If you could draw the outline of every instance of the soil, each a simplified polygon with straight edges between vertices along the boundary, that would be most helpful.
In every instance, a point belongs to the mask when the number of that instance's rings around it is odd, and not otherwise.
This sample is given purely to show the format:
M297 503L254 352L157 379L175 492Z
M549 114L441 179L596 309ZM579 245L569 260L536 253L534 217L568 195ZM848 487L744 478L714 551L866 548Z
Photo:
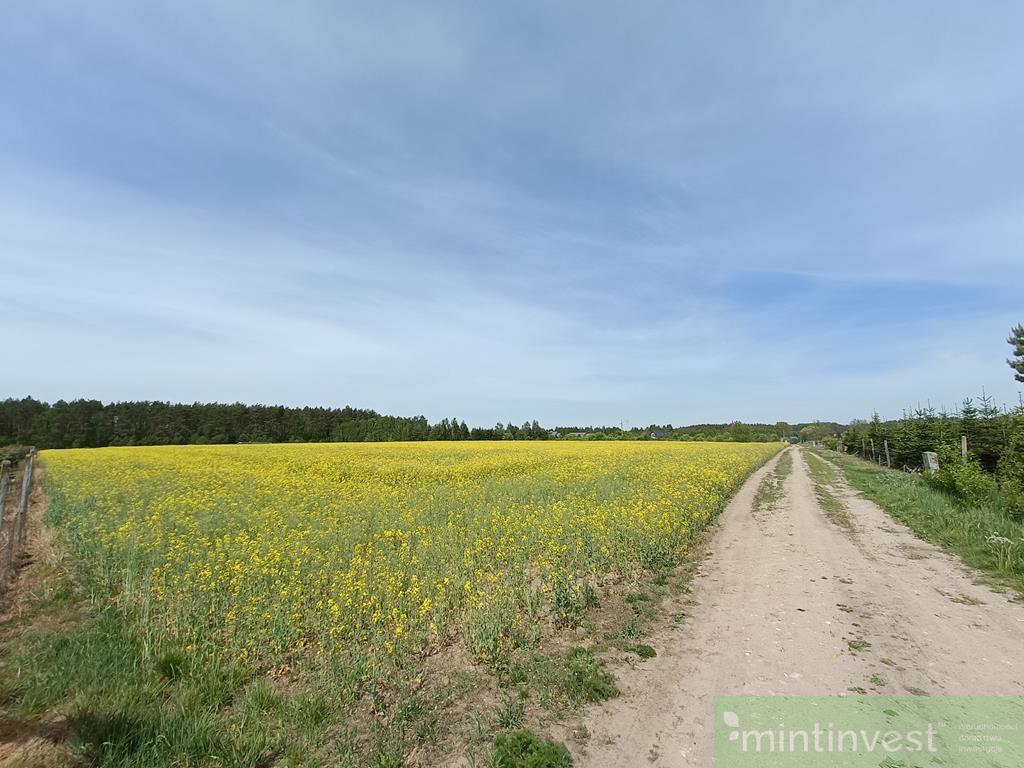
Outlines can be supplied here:
M851 530L832 523L820 509L801 448L791 448L795 465L784 485L784 497L770 510L753 514L752 503L761 479L773 469L776 459L753 475L724 510L708 557L693 583L692 602L682 626L662 629L648 641L658 651L656 658L617 673L621 697L589 708L582 717L586 741L570 738L581 726L566 725L566 738L578 767L653 766L711 766L714 698L724 695L851 695L855 694L922 695L1024 695L1024 607L1014 595L994 592L956 558L915 537L910 530L844 484L834 490L846 506Z

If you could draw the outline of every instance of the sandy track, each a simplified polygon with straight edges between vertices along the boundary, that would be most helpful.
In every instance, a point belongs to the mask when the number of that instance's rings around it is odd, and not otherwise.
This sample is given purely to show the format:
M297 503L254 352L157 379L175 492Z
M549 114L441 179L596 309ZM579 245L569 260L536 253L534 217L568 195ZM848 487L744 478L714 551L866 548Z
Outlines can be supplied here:
M694 603L683 626L657 634L651 641L659 656L620 674L621 697L587 710L584 723L592 738L575 748L576 766L710 766L712 762L712 715L716 695L842 695L851 691L890 694L1024 694L1024 606L979 584L959 560L920 540L876 506L845 488L841 489L855 530L851 533L830 522L819 509L802 451L793 447L794 468L784 486L785 496L773 511L753 513L752 502L757 486L774 461L751 477L723 513L710 555L694 581ZM849 641L863 641L871 645L855 653Z

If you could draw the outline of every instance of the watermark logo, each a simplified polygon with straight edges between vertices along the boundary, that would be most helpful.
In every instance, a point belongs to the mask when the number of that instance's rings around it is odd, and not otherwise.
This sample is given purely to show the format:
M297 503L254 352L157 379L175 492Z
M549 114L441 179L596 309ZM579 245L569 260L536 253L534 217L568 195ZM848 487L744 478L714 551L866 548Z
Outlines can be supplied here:
M740 723L739 716L735 712L729 711L725 711L723 714L723 719L726 726L731 729L729 736L729 741L737 741L740 737L740 731L739 733Z
M728 736L729 741L739 741L743 752L770 753L802 753L831 754L836 752L867 753L882 752L893 754L903 751L913 753L925 751L935 753L935 725L929 722L924 730L894 731L837 729L833 723L823 724L815 721L810 728L788 728L781 722L777 728L741 730L739 714L726 710L722 715L724 725L730 729Z
M1024 697L910 697L860 696L856 697L724 697L716 702L715 755L717 768L822 765L823 759L831 766L885 766L889 768L922 765L1008 767L1024 766Z

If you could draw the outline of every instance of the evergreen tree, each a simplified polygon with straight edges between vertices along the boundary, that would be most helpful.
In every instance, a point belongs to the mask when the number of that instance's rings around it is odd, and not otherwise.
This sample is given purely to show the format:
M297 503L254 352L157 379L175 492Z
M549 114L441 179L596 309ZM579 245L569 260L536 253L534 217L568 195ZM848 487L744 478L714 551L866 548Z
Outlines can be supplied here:
M1006 361L1014 371L1015 380L1024 383L1024 325L1019 324L1011 329L1011 335L1007 340L1013 349L1012 357Z
M979 413L973 402L973 398L967 398L963 400L960 413L960 425L961 433L966 435L971 442L976 435L977 423Z
M1014 416L1010 425L1010 435L1007 447L1000 459L998 465L998 475L1004 499L1008 510L1019 519L1024 520L1024 407L1020 407Z

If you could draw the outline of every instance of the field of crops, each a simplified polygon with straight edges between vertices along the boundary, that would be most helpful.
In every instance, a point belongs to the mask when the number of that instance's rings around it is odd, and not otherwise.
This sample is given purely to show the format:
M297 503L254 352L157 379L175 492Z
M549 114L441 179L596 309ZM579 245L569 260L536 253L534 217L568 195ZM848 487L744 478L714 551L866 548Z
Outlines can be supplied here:
M460 638L482 658L529 637L544 620L571 624L577 619L591 586L604 577L670 565L743 476L778 449L764 444L518 442L144 447L44 452L51 521L63 535L87 584L100 593L114 596L148 633L157 633L195 654L231 652L238 661L266 665L303 649L312 656L342 654L366 659L422 651Z
M693 550L693 540L746 475L780 449L780 445L670 442L436 442L135 447L42 451L53 557L41 558L22 578L38 583L38 630L25 634L0 660L0 695L20 717L67 718L74 737L68 746L89 764L113 768L168 768L182 766L432 766L459 754L474 762L500 753L499 736L522 727L542 730L553 714L617 694L601 653L655 653L639 642L656 619L658 600L686 579L686 569L673 568Z

